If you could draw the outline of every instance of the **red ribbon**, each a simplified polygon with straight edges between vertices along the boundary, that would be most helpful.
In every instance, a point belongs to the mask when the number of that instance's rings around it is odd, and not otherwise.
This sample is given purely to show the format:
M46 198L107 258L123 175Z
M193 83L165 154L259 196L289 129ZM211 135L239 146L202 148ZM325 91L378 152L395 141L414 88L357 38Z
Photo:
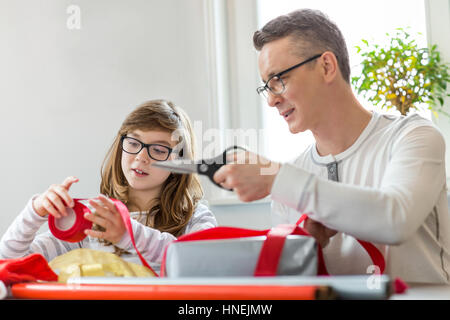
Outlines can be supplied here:
M86 237L85 230L92 228L92 222L84 218L84 214L92 211L86 206L82 202L88 199L74 199L75 204L73 208L73 211L75 215L75 222L71 227L65 230L59 229L56 220L53 215L49 215L48 221L49 229L55 237L61 240L71 242L80 242ZM128 208L120 201L112 198L108 198L114 202L116 208L121 216L134 248L143 265L149 269L155 276L159 276L149 265L139 251L136 246L129 213Z
M380 271L380 274L383 274L385 269L385 261L383 256L381 252L371 243L357 239L356 239L360 245L364 248L370 257L374 264L374 265L378 267ZM327 271L324 263L322 249L319 245L319 274L324 275L329 275ZM308 216L304 213L296 223L297 226L304 221L308 220Z
M84 218L85 213L89 213L90 209L79 201L85 199L74 199L75 204L73 208L66 208L69 213L69 218L64 217L57 219L52 215L49 215L48 220L49 229L55 237L61 240L69 242L79 242L83 240L87 235L83 232L87 229L91 229L92 225L92 222ZM72 214L75 214L75 220L73 225L69 228L64 230L58 228L62 220L58 220L61 219L70 219Z
M203 230L189 234L183 235L173 242L204 240L228 239L261 236L267 236L261 249L257 264L254 271L254 276L276 276L281 255L285 240L288 235L298 235L311 236L308 232L298 225L309 217L303 214L296 225L280 225L268 230L256 230L228 227L219 227ZM369 254L374 264L380 268L380 272L383 273L385 268L385 263L383 255L373 244L359 240L357 240ZM325 265L322 249L318 244L318 275L329 275ZM160 276L163 277L166 271L165 267L167 250L166 246L161 266Z

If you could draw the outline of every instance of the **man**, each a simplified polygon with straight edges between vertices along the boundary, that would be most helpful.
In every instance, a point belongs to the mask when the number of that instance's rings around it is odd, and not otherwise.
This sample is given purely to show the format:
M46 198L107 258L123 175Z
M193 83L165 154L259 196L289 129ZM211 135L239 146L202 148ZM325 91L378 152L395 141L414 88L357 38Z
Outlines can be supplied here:
M292 163L281 164L258 161L223 166L215 175L215 181L235 191L242 201L251 201L272 195L272 213L277 223L295 223L304 212L309 216L304 226L323 246L326 265L330 274L368 274L373 263L356 239L372 242L385 257L387 274L413 282L450 283L450 225L446 194L445 143L442 136L432 123L415 115L405 117L389 116L367 111L354 96L350 84L350 72L348 55L344 39L337 26L321 12L312 10L299 10L272 20L254 34L254 46L259 51L258 66L264 85L257 90L266 96L269 106L277 108L280 115L287 121L290 131L295 134L310 129L316 141Z

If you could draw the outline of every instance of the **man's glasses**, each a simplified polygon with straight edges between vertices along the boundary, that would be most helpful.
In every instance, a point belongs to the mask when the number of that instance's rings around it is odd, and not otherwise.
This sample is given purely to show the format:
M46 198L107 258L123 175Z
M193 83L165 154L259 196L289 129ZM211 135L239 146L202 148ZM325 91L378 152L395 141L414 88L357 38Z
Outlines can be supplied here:
M318 58L322 56L322 54L318 54L304 61L278 73L271 76L266 82L264 86L261 86L256 89L257 93L261 95L261 94L266 98L268 98L268 91L275 95L281 95L285 90L285 85L282 80L281 77L285 74L301 66Z
M122 150L127 153L132 154L137 154L144 148L146 148L150 158L157 161L166 161L169 157L172 152L172 148L163 145L157 144L146 144L134 138L128 137L125 134L121 139Z

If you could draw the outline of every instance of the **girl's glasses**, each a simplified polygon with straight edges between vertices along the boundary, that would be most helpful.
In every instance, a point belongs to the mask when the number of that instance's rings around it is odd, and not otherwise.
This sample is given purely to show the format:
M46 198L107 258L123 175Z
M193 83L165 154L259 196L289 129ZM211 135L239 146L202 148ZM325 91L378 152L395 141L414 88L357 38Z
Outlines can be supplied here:
M173 149L169 147L163 145L157 144L146 144L134 138L128 137L125 134L121 139L122 150L127 153L132 154L137 154L144 148L146 148L150 158L157 161L166 161L169 157Z

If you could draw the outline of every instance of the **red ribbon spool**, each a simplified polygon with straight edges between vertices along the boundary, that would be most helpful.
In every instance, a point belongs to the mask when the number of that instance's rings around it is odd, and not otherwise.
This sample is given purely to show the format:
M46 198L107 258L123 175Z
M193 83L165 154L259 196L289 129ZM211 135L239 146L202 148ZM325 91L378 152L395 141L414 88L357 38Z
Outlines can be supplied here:
M68 216L57 219L52 215L49 215L48 220L49 229L55 237L61 240L71 242L80 242L87 236L84 231L92 228L92 222L84 218L85 213L90 213L91 211L88 206L84 205L82 202L87 201L87 199L74 199L75 204L73 208L66 207L68 214ZM154 275L158 276L156 272L149 265L139 251L136 246L131 223L129 213L127 208L121 201L111 198L121 216L131 240L132 244L142 263L145 267L149 268Z
M61 240L69 242L79 242L83 240L87 235L83 232L87 229L91 229L92 225L92 222L84 218L84 214L90 212L89 208L77 200L73 200L75 204L73 208L66 207L67 213L68 211L68 216L57 219L52 215L49 215L48 220L49 229L55 237Z

